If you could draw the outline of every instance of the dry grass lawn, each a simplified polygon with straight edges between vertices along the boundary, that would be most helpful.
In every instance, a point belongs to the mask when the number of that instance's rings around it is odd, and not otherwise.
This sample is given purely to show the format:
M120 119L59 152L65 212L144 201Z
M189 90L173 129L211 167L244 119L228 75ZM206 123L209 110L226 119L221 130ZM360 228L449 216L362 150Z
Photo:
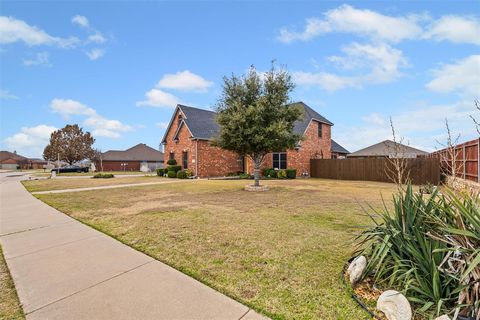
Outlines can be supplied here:
M368 315L345 293L340 274L345 261L349 258L353 250L352 241L356 234L371 223L359 204L380 208L382 204L381 193L388 202L394 189L394 185L371 182L356 182L312 179L298 180L264 181L272 189L265 193L249 193L242 190L247 181L209 181L201 180L184 183L82 192L73 198L68 194L53 194L37 195L40 199L79 220L94 227L147 254L152 256L275 319L368 319ZM30 189L39 185L26 184Z
M20 303L17 296L15 288L8 269L4 259L3 254L1 247L0 248L0 319L5 320L14 320L25 319Z
M167 178L155 176L142 176L138 177L127 177L103 179L83 178L54 179L26 180L22 182L28 191L32 192L52 190L56 190L91 187L102 186L137 183L156 182L166 181Z

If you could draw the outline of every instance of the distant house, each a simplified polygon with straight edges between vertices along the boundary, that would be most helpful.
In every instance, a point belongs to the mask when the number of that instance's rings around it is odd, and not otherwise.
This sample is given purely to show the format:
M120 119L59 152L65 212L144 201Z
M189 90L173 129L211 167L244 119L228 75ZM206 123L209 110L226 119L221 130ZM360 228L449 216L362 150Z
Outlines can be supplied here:
M102 154L102 162L95 162L96 171L100 171L103 166L103 171L152 171L163 167L164 155L163 153L142 143L141 143L126 150L110 150Z
M224 176L228 173L239 171L253 173L253 165L250 159L242 155L216 147L211 145L211 141L219 134L219 127L215 119L216 113L211 111L196 108L183 105L177 105L166 131L162 141L164 148L165 156L169 159L175 159L182 168L191 170L195 176L204 177ZM292 104L302 112L301 119L294 123L294 132L304 135L304 140L300 141L295 149L289 150L281 150L268 154L264 162L264 167L271 167L279 169L293 168L297 169L297 175L310 175L310 159L331 159L331 127L333 123L302 102Z
M395 157L402 158L411 158L424 157L428 155L429 153L412 147L389 140L386 140L381 142L357 151L347 155L348 158L357 158L386 157L391 158Z
M346 158L349 153L350 155L350 152L335 141L332 138L331 143L331 158L334 159L342 159Z
M41 159L33 158L28 158L20 155L15 152L4 151L0 151L0 168L5 170L28 169L44 169L48 162Z

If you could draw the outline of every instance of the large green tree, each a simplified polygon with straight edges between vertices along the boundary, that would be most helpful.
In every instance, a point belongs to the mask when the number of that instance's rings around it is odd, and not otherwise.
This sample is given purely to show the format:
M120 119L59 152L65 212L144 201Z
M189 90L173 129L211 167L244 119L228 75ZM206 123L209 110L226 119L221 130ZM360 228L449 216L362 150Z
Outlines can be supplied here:
M217 105L217 121L220 127L219 136L214 140L214 144L224 149L236 152L249 157L254 162L254 170L255 186L259 186L260 168L267 154L271 152L283 151L295 147L301 136L293 132L294 122L299 118L301 113L298 109L288 105L290 100L289 95L294 87L290 74L284 69L277 69L272 63L272 68L261 77L252 65L247 74L240 77L233 75L229 78L224 76L223 93Z
M47 160L54 161L58 159L69 163L70 165L81 160L90 159L95 155L92 146L95 140L89 132L85 132L76 124L73 125L67 125L63 128L53 132L51 135L49 144L45 148L43 154L44 159Z

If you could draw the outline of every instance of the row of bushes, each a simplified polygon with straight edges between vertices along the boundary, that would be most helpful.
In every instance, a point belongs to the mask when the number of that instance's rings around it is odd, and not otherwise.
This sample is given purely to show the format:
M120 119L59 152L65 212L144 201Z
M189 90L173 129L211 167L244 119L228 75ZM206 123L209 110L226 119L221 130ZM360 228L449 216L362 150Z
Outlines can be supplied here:
M267 168L263 169L262 174L263 176L268 178L289 179L294 179L296 178L297 170L292 168L283 169L277 170L279 169L270 168Z
M97 178L114 178L114 175L110 173L98 173L93 176L93 178L99 179Z
M168 168L161 168L156 171L158 176L165 176L169 178L175 178L184 179L188 178L192 176L192 172L189 170L181 170L181 166L175 165L170 165L166 167Z

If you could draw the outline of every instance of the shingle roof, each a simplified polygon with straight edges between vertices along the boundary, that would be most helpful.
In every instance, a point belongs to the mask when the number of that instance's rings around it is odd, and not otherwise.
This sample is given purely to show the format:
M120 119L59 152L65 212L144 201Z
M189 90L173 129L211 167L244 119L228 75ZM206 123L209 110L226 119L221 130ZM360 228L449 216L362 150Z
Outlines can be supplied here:
M349 154L350 152L335 141L332 138L331 141L331 151L336 153Z
M110 150L102 154L102 160L105 161L164 161L164 154L144 144L141 143L128 149L123 151L117 150Z
M358 157L377 156L381 157L382 156L388 156L392 154L395 150L396 146L394 141L386 140L373 145L349 154L348 157ZM407 155L412 154L423 156L429 153L409 146L398 143L396 143L398 147L399 152Z
M185 116L184 121L192 134L192 138L209 140L218 135L220 129L215 119L216 113L211 111L178 104L177 106ZM292 105L302 109L302 117L294 125L294 132L303 135L311 120L313 119L332 126L333 124L314 110L302 102L297 102L292 104ZM162 141L164 143L168 128Z
M21 160L26 160L27 158L22 156L15 153L14 153L7 151L0 151L0 161L3 161L8 159Z
M183 105L177 105L182 111L185 116L184 121L194 137L200 139L210 139L216 136L219 132L219 127L215 119L216 113L212 111L201 109L196 108Z

